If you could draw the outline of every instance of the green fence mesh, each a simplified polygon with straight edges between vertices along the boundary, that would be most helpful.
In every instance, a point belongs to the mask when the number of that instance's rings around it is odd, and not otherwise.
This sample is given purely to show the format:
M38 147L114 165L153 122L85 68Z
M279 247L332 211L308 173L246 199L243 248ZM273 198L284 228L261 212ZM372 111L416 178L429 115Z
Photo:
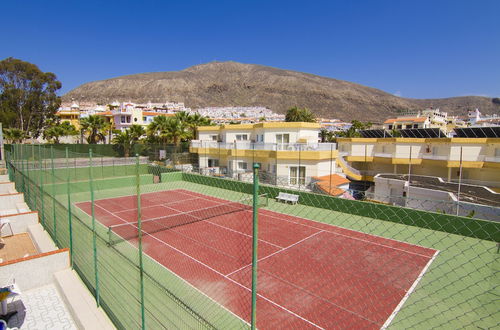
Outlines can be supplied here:
M265 178L254 194L254 172L247 171L245 176L225 176L200 166L199 155L189 153L186 146L141 146L131 151L132 157L123 157L123 150L101 145L10 145L5 148L9 176L32 209L38 210L41 223L59 247L69 248L73 267L118 328L210 328L233 329L255 327L265 329L288 328L495 328L500 318L498 306L500 222L453 215L429 207L430 200L405 199L405 205L422 204L422 207L406 208L397 203L374 203L366 193L361 201L333 197L305 183L300 189ZM253 249L253 215L258 217L257 250ZM256 322L252 325L252 292L256 296ZM253 198L258 201L258 214L253 209ZM256 267L252 265L252 252L256 252ZM252 279L256 279L256 285L252 291Z

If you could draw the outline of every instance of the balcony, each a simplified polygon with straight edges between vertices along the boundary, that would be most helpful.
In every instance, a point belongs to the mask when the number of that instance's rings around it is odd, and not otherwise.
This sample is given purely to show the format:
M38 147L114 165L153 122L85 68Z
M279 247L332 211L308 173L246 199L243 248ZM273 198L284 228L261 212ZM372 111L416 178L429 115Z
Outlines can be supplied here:
M191 143L191 147L196 148L212 148L244 150L258 150L281 151L331 151L336 150L336 143L268 143L260 142L240 141L232 143L212 141L193 140Z
M486 157L485 156L484 161L489 162L499 162L500 164L500 156L495 156L497 157Z
M422 154L421 157L423 159L440 160L450 160L448 155L440 155L426 154Z
M395 156L391 153L381 153L375 152L374 155L374 157L390 158L392 158Z

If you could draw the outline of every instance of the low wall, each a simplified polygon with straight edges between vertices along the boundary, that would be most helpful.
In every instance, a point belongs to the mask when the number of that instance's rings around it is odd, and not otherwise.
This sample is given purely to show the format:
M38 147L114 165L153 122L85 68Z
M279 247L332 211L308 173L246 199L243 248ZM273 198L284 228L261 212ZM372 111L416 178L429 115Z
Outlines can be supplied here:
M0 195L4 194L8 194L12 192L10 191L15 191L15 183L11 182L0 182Z
M183 176L182 172L171 172L167 173L162 173L160 174L162 183L165 182L178 181L182 181L183 177Z
M23 203L24 201L24 195L21 193L17 193L15 194L8 194L0 195L0 210L17 209L16 206L17 203Z
M38 223L38 213L36 210L31 212L21 213L17 214L4 216L0 216L0 218L5 219L10 219L10 224L15 235L16 234L23 233L28 231L28 227ZM5 229L7 227L3 227L6 233L8 233L8 229Z
M54 251L9 261L0 264L0 283L6 283L9 279L14 278L20 289L24 291L43 286L54 282L53 273L69 268L69 249L63 249Z

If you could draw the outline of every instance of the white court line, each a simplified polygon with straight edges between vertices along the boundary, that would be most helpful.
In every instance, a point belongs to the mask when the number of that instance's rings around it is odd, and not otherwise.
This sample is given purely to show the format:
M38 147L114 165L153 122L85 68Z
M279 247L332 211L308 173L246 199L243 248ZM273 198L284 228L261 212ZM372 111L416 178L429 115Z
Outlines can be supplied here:
M187 257L211 270L221 276L225 278L229 281L241 287L246 290L251 292L251 289L248 288L234 280L226 276L222 273L213 268L199 260L180 250L162 240L161 240L154 236L149 236L152 238L167 246L181 254ZM310 324L320 329L324 329L323 328L308 320L293 312L289 310L283 306L259 294L256 295L265 300L279 308Z
M413 292L418 284L425 274L430 266L437 256L440 250L436 250L436 251L432 257L428 262L424 268L422 270L419 275L416 279L413 284L399 303L396 307L395 309L386 321L381 328L381 330L387 328L400 310L403 306L406 301Z
M197 288L181 276L169 269L164 265L162 264L157 260L146 253L145 253L148 258L149 258L162 267L166 269L174 274L185 283L203 295L208 298L213 302L239 319L245 323L249 325L250 325L250 323L239 316L225 306L218 302L216 300ZM117 218L126 224L136 228L138 229L138 227L122 218L118 216L116 216ZM127 240L123 240L132 247L136 249L137 249L137 247ZM101 208L110 214L114 216L115 216L114 214L103 208L99 206ZM154 238L158 240L155 236ZM160 242L164 242L162 241L160 240ZM149 235L152 237L154 236Z
M348 235L338 233L325 229L326 232L341 236L348 238L365 242L372 244L381 246L403 252L427 258L432 258L429 256L423 255L419 253L405 250L387 245L363 239ZM299 219L304 220L323 225L329 226L359 233L365 235L372 236L380 238L387 240L394 241L411 246L415 246L421 248L426 248L421 246L397 240L376 235L369 234L354 230L340 227L331 224L323 223L308 219L284 213L286 215ZM310 225L292 221L285 219L266 213L261 216L266 216L283 221L306 227L315 229L320 231L320 228ZM278 213L277 212L270 210L265 210L269 212ZM207 200L206 198L200 197L201 198Z
M395 239L372 234L368 234L363 232L338 226L309 219L288 214L289 213L281 213L283 214L303 220L310 221L310 222L342 229L358 233L364 235L372 236L380 238L387 240L398 242L406 245L413 246L426 249L431 249L419 245L402 241ZM181 188L175 191L191 196L196 196L204 200L213 201L203 197L197 196L198 194L203 196L207 196L201 193L189 191ZM424 255L414 252L408 251L378 243L367 241L373 244L377 244L386 247L405 252L411 254L413 254L428 258L432 257ZM313 226L299 223L280 218L274 215L264 214L262 215L267 216L280 220L316 229L320 229ZM347 235L335 233L328 230L325 231L350 238L357 239L362 241L366 241L362 239L357 238ZM279 213L279 212L267 209L264 210L274 213ZM216 197L212 196L208 196L213 198L220 199ZM222 199L220 200L226 201Z
M180 203L182 202L195 200L198 198L191 198L180 201L178 201L170 203L155 204L148 206L142 206L142 202L141 205L141 210L144 209L161 206L166 207L168 207L165 205L169 205L173 203ZM132 211L137 211L137 208L129 208L131 209L126 209L118 211L113 212L115 213L118 213ZM99 201L101 200L96 200Z
M262 261L276 254L284 251L300 243L321 233L325 231L321 230L317 232L312 234L311 235L300 240L286 247L260 259L258 259L258 262ZM253 264L249 264L247 265L242 267L232 272L225 275L226 276L230 276L239 271L243 269L252 265Z
M333 302L314 293L307 290L306 289L286 280L272 273L266 271L260 270L279 280L280 281L285 283L303 292L307 293L307 294L334 306L337 307L342 310L358 317L376 325L378 323L372 320L371 320L366 317L339 305Z
M240 234L247 237L252 238L252 236L225 226L210 221L210 220L207 219L203 222L211 224L218 227L225 229L232 232ZM262 239L257 239L260 241L266 244L277 247L277 248L281 249L284 247L274 244ZM171 206L164 206L178 212L180 212L180 215L186 213L182 211L175 208ZM225 204L219 202L215 202L220 204L213 206L214 207ZM200 209L193 211L188 211L191 212L196 212L204 209ZM147 219L149 220L160 219L158 218L153 218L151 219ZM249 210L243 210L241 212L251 211Z
M408 251L398 248L383 244L347 235L338 233L325 229L325 232L344 237L356 240L361 241L375 245L377 245L392 249L406 253L415 255L427 258L433 258L419 253ZM263 214L264 216L268 216L279 220L315 229L319 229L319 228L309 225L291 221L272 215L267 214ZM397 241L392 239L374 235L364 233L356 231L354 231L365 235L378 237L383 239ZM334 227L338 226L336 226L324 223L321 224ZM404 243L409 245L413 245L409 243L399 241L397 242ZM339 228L344 229L349 231L352 229L341 228L343 227L338 227ZM305 218L296 217L303 220ZM311 221L313 220L306 219L305 220ZM418 245L414 245L419 247ZM273 212L275 211L270 211ZM288 215L291 216L293 215Z
M150 234L150 237L167 246L181 254L211 270L217 274L223 277L229 281L241 287L246 290L251 292L251 289L248 288L234 280L226 276L222 273L213 268L199 260L182 251L162 240ZM325 329L308 320L293 312L273 301L259 294L256 295L281 309L310 324L315 327L321 329ZM137 228L136 226L119 217L117 217L125 223ZM107 211L108 213L112 214L111 212ZM164 265L161 266L165 267Z

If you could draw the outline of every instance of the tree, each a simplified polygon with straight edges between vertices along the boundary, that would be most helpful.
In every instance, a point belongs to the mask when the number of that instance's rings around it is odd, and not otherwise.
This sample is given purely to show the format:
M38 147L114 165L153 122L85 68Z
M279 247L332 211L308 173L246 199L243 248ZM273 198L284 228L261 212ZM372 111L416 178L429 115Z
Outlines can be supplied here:
M167 118L167 124L166 129L163 133L166 137L168 141L170 141L176 145L179 145L180 141L185 138L189 137L189 133L187 133L185 129L185 125L177 118L173 117L174 118Z
M373 124L369 122L364 123L357 120L353 120L351 123L351 127L346 131L340 132L336 136L349 138L356 137L360 137L361 135L359 132L360 130L369 129Z
M59 140L61 137L78 135L78 131L76 130L75 126L68 122L64 122L60 123L54 120L49 126L44 129L43 134L43 138L56 144L60 144Z
M25 138L25 134L22 130L15 128L4 128L3 131L4 138L10 143L21 143L24 138Z
M140 140L146 133L146 132L143 126L136 124L132 124L129 130L130 131L130 135L133 141L136 142Z
M287 122L316 122L316 120L314 115L309 109L305 108L299 108L295 106L287 111L285 118L286 123Z
M148 126L146 130L147 132L148 138L147 138L150 143L160 142L161 143L167 143L167 137L165 133L166 130L168 125L167 122L167 117L162 115L158 116L156 116L153 120Z
M20 129L25 135L30 135L35 138L39 136L42 131L47 120L54 117L55 113L59 107L61 102L60 98L56 93L62 86L55 74L48 72L44 73L34 64L10 57L0 62L0 121L7 127Z
M149 137L148 140L153 141L155 140L154 136L157 136L161 143L173 143L178 145L181 140L189 137L189 133L186 132L186 127L184 123L177 117L156 116L153 120L148 126L147 131Z
M121 131L115 135L112 141L117 150L123 152L124 156L125 157L129 157L130 153L130 151L132 148L134 144L134 138L131 133L131 129L127 129L123 131Z
M197 128L200 126L208 126L213 125L211 121L212 120L207 117L203 117L198 113L194 113L187 118L187 122L186 125L187 127L190 131L190 136L191 140L196 138Z
M105 121L103 117L98 115L91 115L81 119L80 123L82 135L87 135L86 139L88 144L95 144L101 141L105 140L107 130L110 129L109 124Z

